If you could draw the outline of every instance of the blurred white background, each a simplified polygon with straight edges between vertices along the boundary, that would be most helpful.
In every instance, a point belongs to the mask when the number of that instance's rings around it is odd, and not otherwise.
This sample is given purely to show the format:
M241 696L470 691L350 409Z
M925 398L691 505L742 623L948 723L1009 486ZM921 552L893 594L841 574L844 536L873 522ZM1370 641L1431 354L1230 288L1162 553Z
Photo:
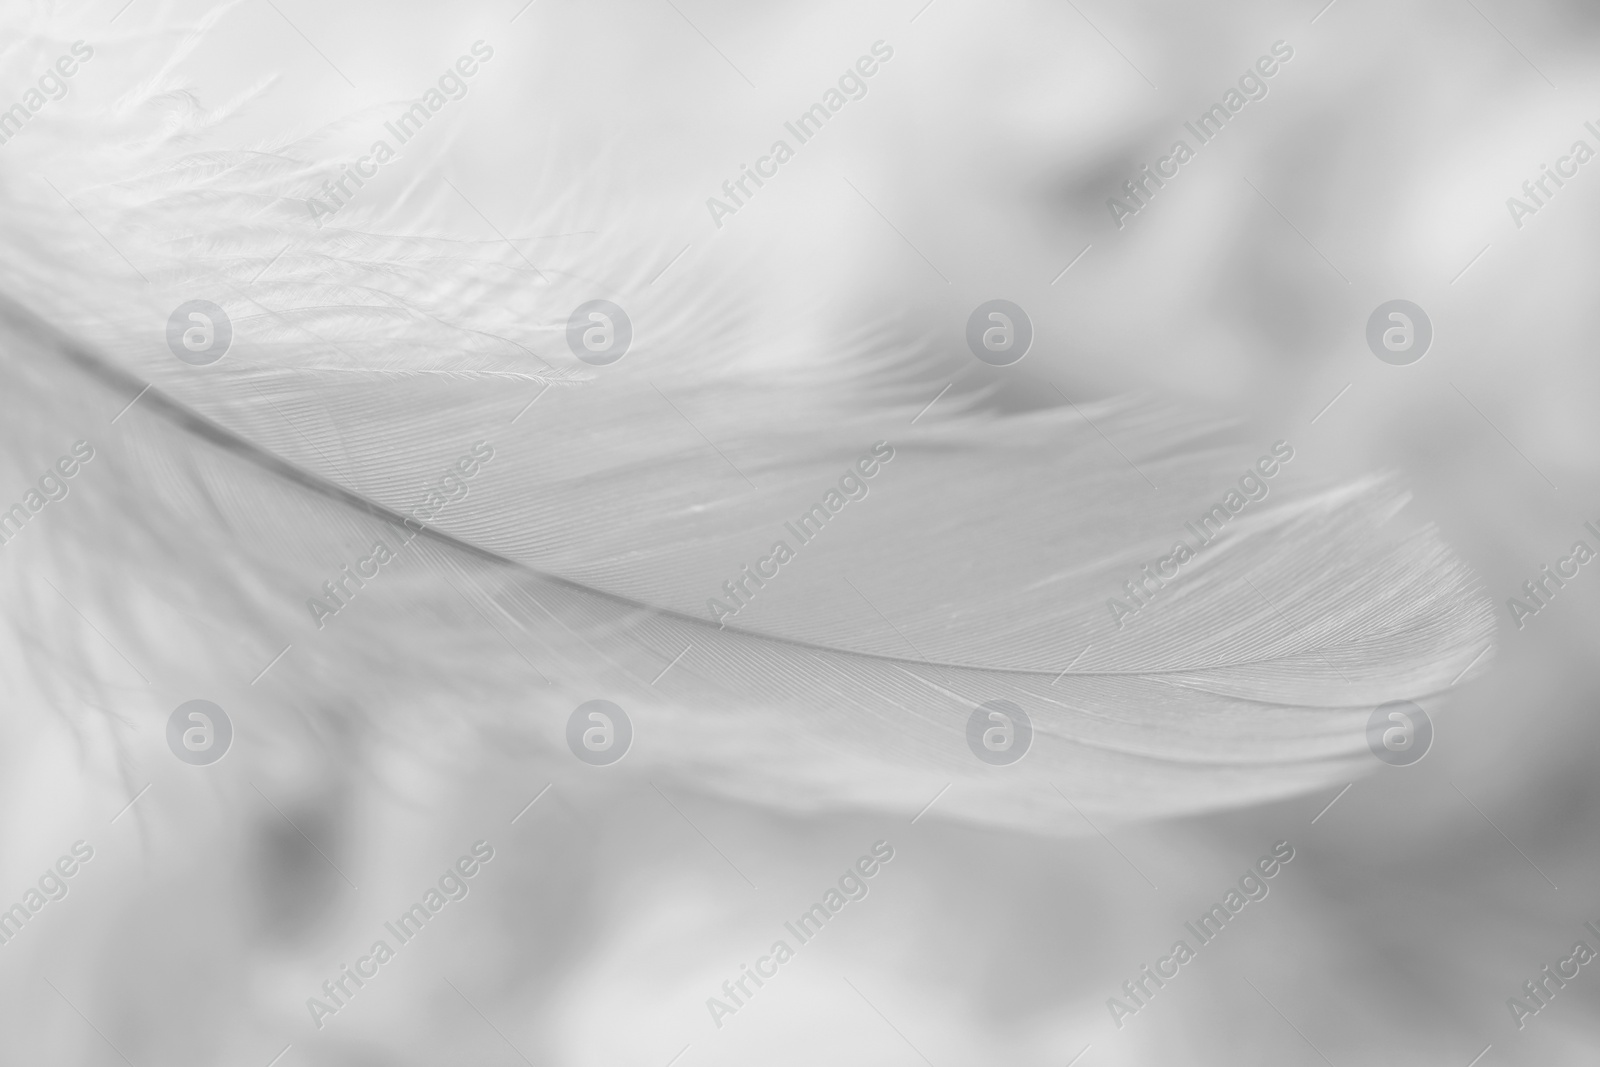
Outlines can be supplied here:
M621 227L678 273L741 271L762 300L731 328L751 350L798 349L885 328L926 345L897 375L961 394L1005 382L996 404L1026 407L1135 391L1241 422L1245 441L1292 440L1295 485L1392 468L1415 494L1410 521L1434 523L1480 575L1503 623L1490 670L1447 705L1428 759L1361 778L1323 815L1333 791L1243 811L1090 831L1064 806L1060 839L868 813L798 816L702 797L675 797L543 764L521 728L410 708L379 731L314 703L279 707L235 681L238 728L260 753L200 778L166 760L159 715L107 710L95 726L20 696L5 727L0 894L19 892L77 838L96 848L68 893L0 954L6 1062L268 1065L405 1063L710 1065L728 1063L1457 1064L1591 1064L1600 1045L1600 981L1587 970L1520 1032L1505 1001L1600 921L1593 703L1600 582L1585 572L1519 632L1504 601L1600 518L1593 330L1600 164L1586 166L1519 230L1504 202L1599 120L1596 13L1587 5L1474 1L1283 3L718 4L705 0L433 4L246 0L225 10L181 70L210 107L277 75L271 91L206 137L208 147L311 140L339 160L480 38L495 50L469 89L363 192L374 212L429 199L436 233L524 233L559 202L564 224L535 258L582 274L585 243ZM309 1026L303 1001L478 838L497 850L471 891L320 1032ZM721 1031L708 1025L704 1001L877 839L897 850L871 888ZM1277 840L1297 850L1270 893L1120 1030L1104 1004ZM1295 50L1257 100L1120 231L1104 203L1280 39ZM854 100L733 218L714 228L704 203L879 39L895 52ZM960 341L970 307L997 295L1027 307L1038 334L1028 361L1008 372L976 367ZM1362 339L1368 313L1393 297L1418 302L1435 325L1432 350L1411 367L1379 363ZM66 13L99 48L204 11L112 0ZM8 98L32 80L22 67L3 72ZM508 819L550 781L552 792L514 823ZM147 780L150 794L109 822Z

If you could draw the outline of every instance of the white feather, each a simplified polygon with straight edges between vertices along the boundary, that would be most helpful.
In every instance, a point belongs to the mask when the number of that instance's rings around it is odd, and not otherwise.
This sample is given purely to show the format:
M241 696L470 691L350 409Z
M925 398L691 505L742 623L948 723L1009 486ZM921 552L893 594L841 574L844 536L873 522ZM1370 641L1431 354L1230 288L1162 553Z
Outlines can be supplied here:
M7 146L5 388L20 416L5 427L11 472L27 478L38 443L104 426L123 406L96 488L80 490L79 526L51 530L53 551L89 562L81 579L103 611L132 615L138 574L185 572L184 588L146 591L173 606L229 602L259 649L294 645L278 684L300 676L370 715L392 689L476 687L481 703L525 715L530 732L558 750L564 716L579 700L606 695L636 715L640 740L628 768L783 807L869 806L914 812L941 783L954 783L941 814L1047 831L1057 788L1089 810L1138 817L1247 803L1347 778L1366 757L1362 725L1374 705L1399 698L1434 703L1487 646L1493 623L1471 578L1431 531L1396 525L1402 496L1385 481L1272 492L1147 609L1119 627L1106 602L1229 488L1252 455L1222 446L1214 426L1146 401L1004 413L972 395L921 419L922 398L897 371L918 339L806 349L763 336L748 282L704 300L704 282L653 284L658 257L606 237L589 247L585 274L534 265L520 245L392 235L425 227L426 211L384 233L309 223L303 200L324 170L285 145L267 152L185 155L183 141L200 120L158 81L132 102L58 195L24 178ZM385 575L323 634L307 604L326 578L410 512L424 486L481 440L497 457L416 544L403 576ZM758 557L875 441L889 441L897 458L724 629L706 608L725 580ZM588 369L562 343L567 313L597 294L627 304L639 341L621 364ZM194 369L165 351L166 314L196 295L227 309L237 338L223 363ZM1039 736L1021 764L997 769L976 761L963 740L972 707L1012 699L1031 715ZM149 663L172 659L154 640L139 650ZM32 128L15 145L58 146Z

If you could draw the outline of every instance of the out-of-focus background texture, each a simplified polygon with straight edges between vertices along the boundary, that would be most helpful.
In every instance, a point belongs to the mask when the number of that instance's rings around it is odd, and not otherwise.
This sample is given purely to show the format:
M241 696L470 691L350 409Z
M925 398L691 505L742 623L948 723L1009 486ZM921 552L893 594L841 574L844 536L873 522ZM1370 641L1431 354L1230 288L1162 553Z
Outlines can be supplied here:
M1588 966L1520 1029L1506 1002L1600 923L1596 692L1600 581L1587 567L1520 630L1504 603L1600 520L1600 365L1594 360L1600 161L1587 162L1519 226L1505 203L1580 139L1600 148L1600 23L1591 5L1474 0L1257 2L727 3L716 0L503 0L450 4L246 0L221 10L177 69L205 109L246 99L236 115L197 135L196 150L287 144L344 159L394 101L414 98L478 39L495 50L470 87L364 190L353 214L419 204L434 233L485 240L557 216L538 262L581 275L587 246L618 231L677 272L743 280L735 316L705 326L748 359L891 335L915 353L883 373L1016 409L1140 392L1238 423L1245 452L1291 440L1296 486L1393 469L1414 495L1407 521L1433 523L1479 575L1502 624L1489 667L1438 713L1433 751L1409 768L1378 765L1348 788L1179 821L1093 825L1062 804L1059 837L1014 835L925 815L787 811L655 786L541 756L564 722L471 715L473 697L360 710L324 704L313 681L279 689L195 662L187 689L150 692L125 673L116 699L61 712L11 648L0 757L0 904L19 896L77 839L94 847L69 889L0 951L0 1062L22 1064L640 1064L1299 1064L1586 1064L1600 1054L1600 980ZM437 919L319 1030L304 1003L480 838L495 854ZM895 852L855 902L719 1029L705 1003L879 839ZM1105 1006L1277 841L1295 848L1270 890L1119 1028ZM55 13L56 31L98 48L72 88L113 102L131 86L92 81L166 28L196 25L207 7L99 0ZM719 228L705 205L878 40L893 49L868 86ZM1278 43L1293 48L1267 87L1120 229L1105 204ZM171 759L162 733L169 708L201 691L236 711L237 751L202 774ZM968 311L996 295L1027 307L1037 332L1028 360L1004 372L975 365L961 341ZM1394 297L1425 308L1436 336L1420 363L1391 367L1367 350L1367 315ZM17 98L33 79L32 54L11 50L0 98ZM0 558L12 581L31 564L24 544Z

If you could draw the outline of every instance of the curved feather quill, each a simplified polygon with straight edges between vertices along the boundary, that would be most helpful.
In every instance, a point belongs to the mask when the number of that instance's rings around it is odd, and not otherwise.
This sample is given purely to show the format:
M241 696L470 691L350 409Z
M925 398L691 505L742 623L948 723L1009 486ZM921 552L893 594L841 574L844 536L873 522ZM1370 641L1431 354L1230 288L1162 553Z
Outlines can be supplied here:
M941 815L1058 833L1057 793L1088 811L1132 818L1248 803L1332 783L1367 759L1363 727L1373 706L1397 698L1433 704L1481 658L1494 624L1472 578L1431 529L1403 529L1395 517L1405 497L1382 478L1313 491L1277 485L1134 617L1119 621L1106 602L1230 488L1244 462L1215 426L1145 401L1001 414L975 401L930 417L883 373L918 348L775 342L742 300L705 301L706 281L655 284L661 253L606 236L588 246L584 274L534 262L517 241L480 244L356 228L311 225L303 199L328 169L291 144L256 152L192 154L182 140L203 121L159 79L121 109L128 128L72 167L74 182L43 188L26 169L59 143L42 135L2 160L6 248L0 258L6 473L27 482L57 440L96 439L101 459L71 521L50 514L49 548L148 662L179 673L182 653L140 628L155 603L203 616L219 604L249 633L209 634L205 655L259 665L266 649L291 647L271 683L374 718L391 695L425 690L522 717L551 752L561 752L567 715L580 700L606 696L634 717L635 746L618 772L671 777L764 804L801 809L863 805L913 814L946 785ZM567 314L594 296L626 304L638 339L622 363L591 369L564 348ZM195 296L226 308L236 339L222 363L191 368L166 351L166 316ZM1034 726L1031 751L1009 767L982 763L966 741L973 709L997 699L1022 707ZM791 529L877 441L893 455L805 541ZM707 607L781 540L791 552L730 620ZM483 443L493 452L446 506L428 506L431 488ZM339 577L377 541L397 557L355 586ZM726 272L724 293L759 294L761 281ZM140 574L181 574L175 586L140 588Z

